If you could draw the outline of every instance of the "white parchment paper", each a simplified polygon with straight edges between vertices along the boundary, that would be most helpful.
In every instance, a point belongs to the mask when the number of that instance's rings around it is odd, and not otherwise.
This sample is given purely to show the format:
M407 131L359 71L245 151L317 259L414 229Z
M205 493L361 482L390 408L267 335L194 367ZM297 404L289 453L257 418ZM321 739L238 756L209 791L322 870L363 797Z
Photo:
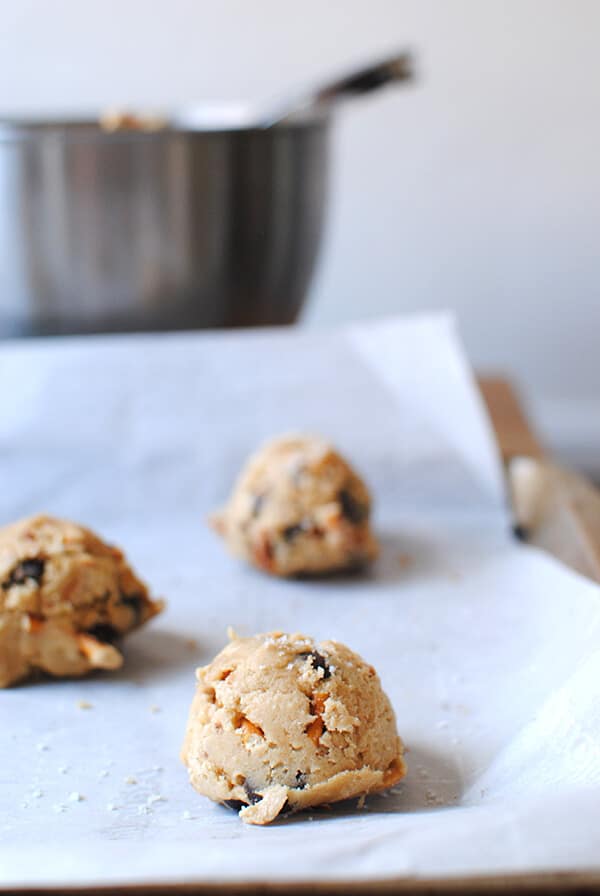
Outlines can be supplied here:
M534 550L518 546L510 539L500 471L485 414L448 316L398 319L324 335L304 332L120 337L5 344L0 347L0 522L43 510L84 522L124 547L140 573L168 600L168 611L128 641L126 666L116 674L24 685L0 693L0 887L159 882L358 879L600 868L600 606L598 589ZM407 781L387 796L371 797L362 811L353 802L256 829L194 793L177 758L198 666L222 647L229 624L242 633L281 629L345 641L376 666L397 712L399 729L409 749ZM374 494L382 555L371 575L318 582L285 582L266 578L231 559L204 523L204 516L223 501L244 458L265 438L291 429L320 432L334 440L364 474Z

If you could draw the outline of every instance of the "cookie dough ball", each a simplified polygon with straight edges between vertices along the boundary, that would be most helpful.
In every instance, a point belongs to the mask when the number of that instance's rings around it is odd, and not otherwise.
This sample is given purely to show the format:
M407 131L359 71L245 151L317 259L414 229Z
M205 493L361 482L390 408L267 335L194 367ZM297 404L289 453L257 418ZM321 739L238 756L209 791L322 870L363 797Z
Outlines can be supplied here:
M376 557L378 549L369 525L371 503L369 493L363 481L330 444L318 438L306 436L287 436L269 442L250 459L242 472L226 507L211 518L212 525L224 538L232 552L265 571L279 576L312 575L361 568Z
M123 657L113 642L160 612L162 604L150 598L145 584L137 578L119 549L106 544L86 528L66 521L40 515L0 528L0 687L5 687L40 670L55 676L80 676L93 669L115 669L122 665Z
M274 633L247 638L236 638L207 666L197 670L197 690L192 704L182 754L193 787L205 796L239 810L243 822L265 825L279 814L384 790L399 782L405 774L402 743L397 734L393 708L383 690L374 668L344 645L331 640L318 644L303 635Z

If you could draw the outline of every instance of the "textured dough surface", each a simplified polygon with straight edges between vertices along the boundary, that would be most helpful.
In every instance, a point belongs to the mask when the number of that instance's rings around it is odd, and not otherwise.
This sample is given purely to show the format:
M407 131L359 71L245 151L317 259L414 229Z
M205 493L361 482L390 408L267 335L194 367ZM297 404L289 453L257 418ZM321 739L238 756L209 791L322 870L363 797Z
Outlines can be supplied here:
M371 499L365 484L343 457L326 441L312 436L284 436L267 443L246 463L226 507L212 518L213 527L222 535L232 552L265 571L280 576L320 574L360 568L377 557L377 544L370 530Z
M316 642L302 635L276 632L249 638L234 638L209 665L197 670L197 689L191 707L182 754L193 788L211 799L239 809L241 818L248 823L267 824L283 811L287 812L384 790L405 776L402 742L397 734L395 715L374 668L343 644L333 641Z
M38 669L55 676L79 676L95 668L118 668L122 663L122 656L112 642L120 636L138 627L162 610L162 604L150 598L145 584L135 575L119 549L106 544L88 529L73 523L41 515L0 528L0 687L5 687L29 676Z

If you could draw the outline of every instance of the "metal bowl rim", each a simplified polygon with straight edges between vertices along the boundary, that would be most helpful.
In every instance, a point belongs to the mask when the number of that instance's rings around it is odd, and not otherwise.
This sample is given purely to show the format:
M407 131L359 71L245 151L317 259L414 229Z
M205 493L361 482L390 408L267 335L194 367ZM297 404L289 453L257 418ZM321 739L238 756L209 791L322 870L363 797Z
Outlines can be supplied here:
M169 121L163 126L152 129L135 129L124 128L111 131L102 127L98 118L92 116L55 118L0 116L0 142L8 142L38 140L42 137L50 137L67 141L123 142L136 141L159 141L178 136L197 138L205 136L225 136L275 133L326 129L330 116L317 109L315 112L285 119L269 124L256 123L227 126L186 126L178 124L176 120Z

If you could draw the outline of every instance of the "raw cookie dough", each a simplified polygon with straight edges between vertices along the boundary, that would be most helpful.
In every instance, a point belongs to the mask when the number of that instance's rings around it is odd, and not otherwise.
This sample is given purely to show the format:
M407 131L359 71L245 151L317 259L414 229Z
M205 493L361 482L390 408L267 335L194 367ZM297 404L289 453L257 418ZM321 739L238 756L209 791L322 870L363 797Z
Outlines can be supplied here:
M239 810L243 822L265 825L281 813L385 790L404 778L403 744L397 733L394 712L374 669L343 644L331 640L318 644L303 635L276 632L248 638L235 638L206 666L197 670L197 688L190 712L182 754L193 788L209 798Z
M41 515L0 528L0 687L5 687L40 670L55 676L79 676L94 668L115 669L122 665L123 657L112 641L144 623L162 609L162 603L152 600L144 583L137 578L119 549L106 544L85 527L69 522Z
M307 436L284 436L267 443L248 461L237 482L227 506L211 518L212 525L224 538L232 552L265 571L280 576L327 573L360 568L377 556L378 547L369 525L370 495L363 481L331 445L319 438Z

